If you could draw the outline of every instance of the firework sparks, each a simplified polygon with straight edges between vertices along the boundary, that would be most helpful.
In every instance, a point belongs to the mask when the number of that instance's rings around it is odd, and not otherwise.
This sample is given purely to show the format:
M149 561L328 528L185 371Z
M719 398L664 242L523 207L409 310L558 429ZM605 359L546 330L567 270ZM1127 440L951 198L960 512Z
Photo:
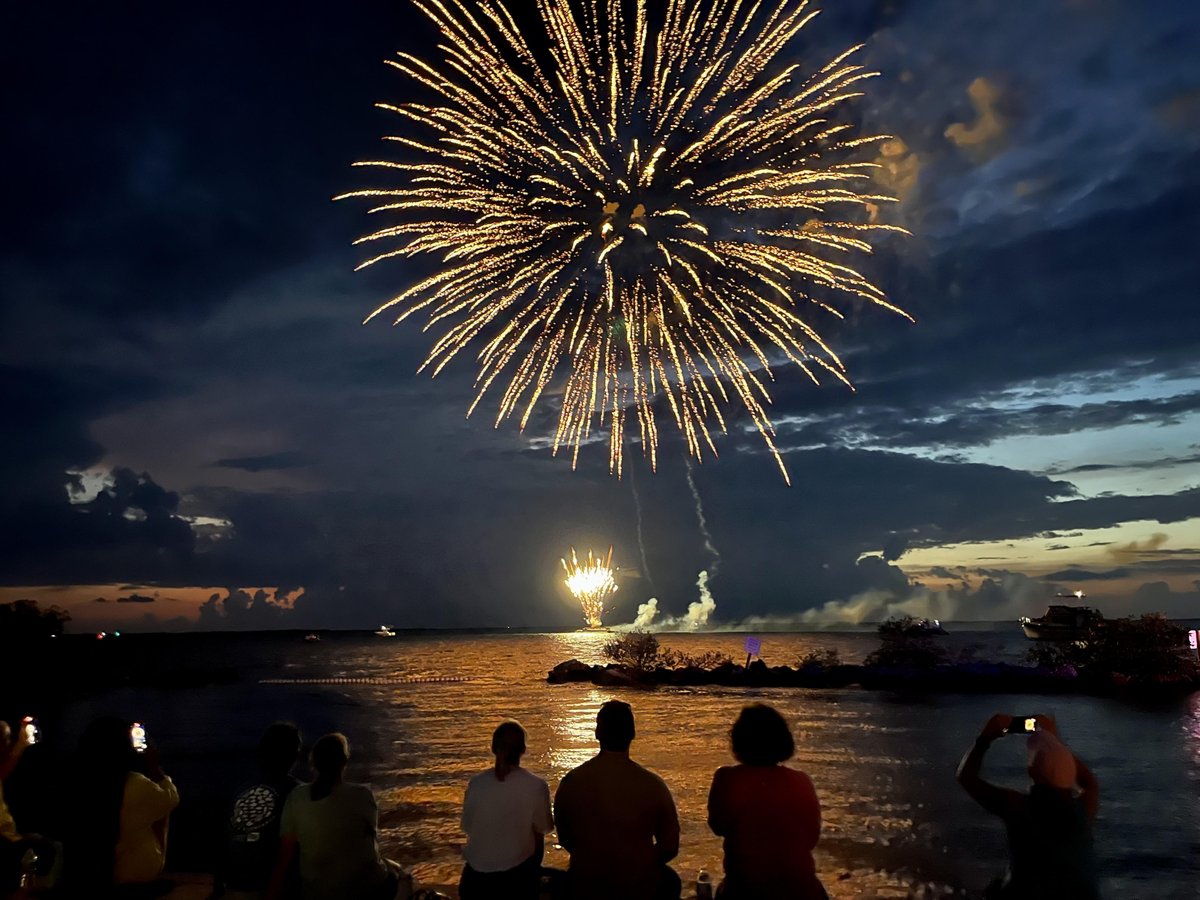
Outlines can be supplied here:
M588 628L601 628L604 605L618 589L611 564L612 546L604 558L593 554L589 549L586 562L580 562L573 546L570 551L570 562L564 557L562 563L566 575L565 584L581 605Z
M549 387L561 395L554 449L571 448L573 465L592 430L608 428L610 470L620 474L627 417L635 415L643 449L656 466L660 416L665 406L696 458L727 425L727 409L744 406L787 479L768 411L773 362L791 361L816 382L821 370L850 385L844 364L811 323L812 317L841 316L838 305L863 301L908 316L845 259L847 254L870 252L873 233L904 230L874 221L879 205L893 200L872 188L873 163L855 160L855 149L887 137L856 136L838 113L873 74L850 61L853 47L807 77L779 56L815 13L805 2L782 4L735 0L668 0L660 17L650 15L648 0L537 0L537 17L546 34L530 41L500 0L413 0L441 33L439 65L403 52L389 62L431 95L432 101L379 105L406 120L405 134L387 137L409 153L407 160L360 162L406 180L402 185L342 194L371 199L390 222L359 241L384 247L362 267L393 257L435 257L439 266L368 316L393 310L399 321L423 311L438 335L422 367L436 374L469 345L477 349L478 374L472 412L493 387L499 395L496 425L515 414L523 429Z

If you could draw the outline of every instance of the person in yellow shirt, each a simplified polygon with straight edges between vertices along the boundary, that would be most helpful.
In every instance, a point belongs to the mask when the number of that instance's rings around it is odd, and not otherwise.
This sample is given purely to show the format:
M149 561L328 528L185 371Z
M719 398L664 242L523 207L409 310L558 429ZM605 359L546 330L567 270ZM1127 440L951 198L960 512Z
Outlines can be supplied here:
M81 739L74 774L73 800L65 844L66 879L68 887L78 892L89 888L94 894L100 886L152 883L160 878L164 868L169 814L179 805L179 792L161 767L157 750L151 745L142 752L134 751L129 723L111 716L93 721Z
M115 851L113 878L115 885L153 882L161 876L164 869L168 819L170 814L180 803L179 793L172 781L162 770L157 749L150 745L142 755L144 774L136 771L128 771L120 812L118 838Z

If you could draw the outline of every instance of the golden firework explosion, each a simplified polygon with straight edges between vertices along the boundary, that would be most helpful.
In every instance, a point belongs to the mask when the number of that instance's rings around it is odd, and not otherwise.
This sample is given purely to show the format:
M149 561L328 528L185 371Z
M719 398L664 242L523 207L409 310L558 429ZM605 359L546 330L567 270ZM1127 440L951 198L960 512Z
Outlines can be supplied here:
M531 39L500 0L413 0L441 33L439 65L402 52L388 62L422 86L431 101L380 105L416 127L386 138L407 149L409 159L358 162L404 177L403 186L361 190L341 196L371 198L390 223L358 241L391 245L359 268L393 257L436 257L438 267L370 314L398 310L397 323L421 310L439 334L423 364L437 374L468 345L478 345L475 408L494 384L501 393L495 425L517 413L523 430L543 393L562 391L553 451L571 446L573 463L593 430L608 428L610 470L621 474L627 414L634 409L644 452L656 466L660 396L697 459L706 445L716 454L711 429L727 430L726 408L737 400L747 411L785 475L767 410L773 361L790 360L814 381L821 368L849 386L845 365L807 319L817 309L842 318L836 304L862 300L908 316L843 258L849 252L870 252L869 233L904 229L875 221L878 205L892 200L870 184L875 163L855 159L855 150L887 136L858 136L837 114L872 73L851 62L852 47L810 76L780 56L815 13L806 2L766 3L753 0L668 0L652 23L648 0L536 0L536 17L545 33Z
M563 557L562 564L566 575L565 584L581 605L588 628L601 628L604 605L618 589L611 564L613 550L610 546L607 556L602 558L588 551L586 563L581 563L574 548L570 548L570 563Z

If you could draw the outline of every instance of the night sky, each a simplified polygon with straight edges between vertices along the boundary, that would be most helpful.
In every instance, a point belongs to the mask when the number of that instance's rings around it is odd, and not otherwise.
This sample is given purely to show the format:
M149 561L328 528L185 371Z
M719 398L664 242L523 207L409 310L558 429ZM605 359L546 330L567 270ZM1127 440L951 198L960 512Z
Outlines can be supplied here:
M719 560L705 547L678 437L666 430L657 474L633 447L623 481L609 476L605 445L584 446L578 470L548 452L552 408L525 430L465 414L474 373L468 356L434 380L415 371L430 341L417 324L359 323L414 274L400 261L353 273L363 255L350 242L369 227L364 205L329 198L371 184L351 162L384 154L379 138L401 126L373 103L409 99L413 89L382 61L397 49L430 53L436 35L404 2L9 5L0 34L4 217L0 220L0 385L5 425L0 457L0 601L28 597L69 608L76 629L565 626L581 624L561 585L557 559L572 545L614 550L623 571L613 621L627 621L649 596L674 615L696 599L697 573L710 570L719 623L757 628L879 618L901 611L960 620L1001 620L1043 609L1056 589L1083 590L1106 612L1200 615L1200 306L1200 4L1096 0L833 0L788 52L813 70L850 43L864 42L863 62L882 73L854 108L865 129L898 136L883 147L881 180L902 199L892 218L914 236L883 242L868 271L918 322L867 309L826 333L846 362L858 392L779 368L772 407L793 485L787 488L745 414L693 474ZM639 496L646 565L637 543Z

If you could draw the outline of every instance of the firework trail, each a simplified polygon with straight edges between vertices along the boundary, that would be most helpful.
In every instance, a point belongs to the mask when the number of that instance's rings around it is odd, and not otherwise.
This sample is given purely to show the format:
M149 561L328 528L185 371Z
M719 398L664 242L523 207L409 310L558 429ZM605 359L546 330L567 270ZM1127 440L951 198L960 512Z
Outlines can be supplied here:
M686 477L694 502L699 527L706 551L710 554L712 561L709 570L711 577L715 578L719 572L721 560L721 555L716 547L711 534L704 511L702 501L693 477L692 466L690 461L685 460L686 466Z
M807 75L783 53L815 12L806 2L762 3L755 0L536 0L537 34L526 34L500 0L413 0L441 33L434 63L403 52L387 62L417 83L420 101L378 105L401 117L406 127L388 138L404 157L362 162L393 181L341 196L369 198L385 224L358 240L379 248L360 268L394 257L431 257L438 266L370 314L396 312L396 322L423 312L437 337L422 367L437 373L469 346L479 364L472 412L491 389L499 395L496 425L515 415L524 429L546 390L561 397L553 449L570 448L573 463L593 430L608 430L610 470L621 475L626 418L633 416L651 465L656 468L660 421L664 408L698 459L735 405L746 409L787 479L768 413L773 362L791 361L815 382L822 371L849 385L846 367L812 324L827 313L840 319L838 307L863 301L905 315L846 258L872 250L867 238L896 227L876 221L880 205L893 200L870 185L875 165L856 156L883 136L856 136L840 111L873 74L850 61L854 47Z
M649 584L652 591L656 591L654 580L649 569L643 534L643 518L641 501L636 482L636 463L630 467L630 481L636 512L636 534L643 574Z
M580 603L587 626L594 629L601 628L604 605L618 589L611 564L612 550L611 545L606 558L598 557L589 550L586 563L581 563L574 548L570 548L570 563L565 557L561 560L566 576L565 583L571 593Z

